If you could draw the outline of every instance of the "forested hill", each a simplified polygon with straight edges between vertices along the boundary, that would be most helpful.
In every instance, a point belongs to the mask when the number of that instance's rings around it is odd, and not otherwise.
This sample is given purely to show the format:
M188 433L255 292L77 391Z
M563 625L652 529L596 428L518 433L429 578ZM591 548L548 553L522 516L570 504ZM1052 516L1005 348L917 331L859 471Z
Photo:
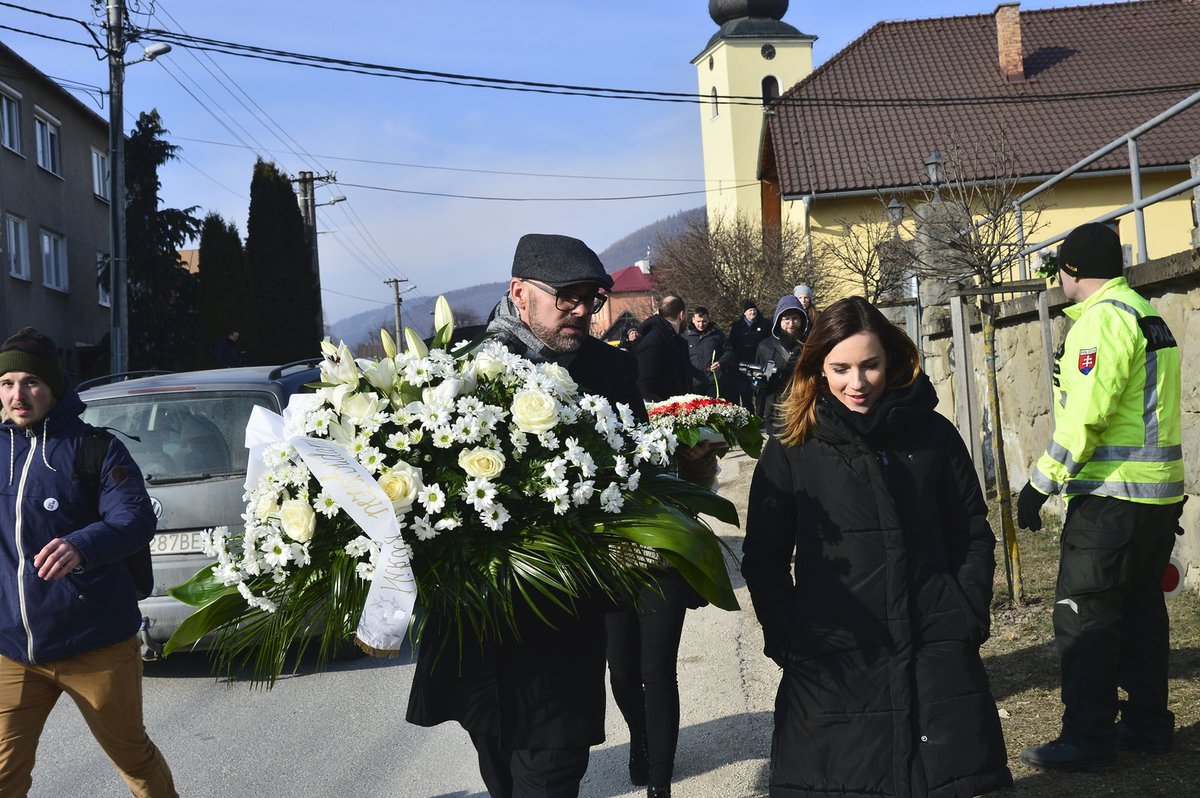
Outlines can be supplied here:
M651 248L651 257L659 239L673 236L683 231L691 219L701 217L705 211L702 207L681 212L659 220L627 235L598 253L607 270L613 272L631 265L646 256L647 247ZM460 326L483 322L506 289L508 280L496 281L444 292ZM353 349L363 341L376 342L380 327L392 330L394 323L394 310L391 302L376 308L348 317L329 325L330 338L335 342L344 341ZM424 337L431 335L433 306L436 296L419 295L415 292L403 300L401 324L415 329Z

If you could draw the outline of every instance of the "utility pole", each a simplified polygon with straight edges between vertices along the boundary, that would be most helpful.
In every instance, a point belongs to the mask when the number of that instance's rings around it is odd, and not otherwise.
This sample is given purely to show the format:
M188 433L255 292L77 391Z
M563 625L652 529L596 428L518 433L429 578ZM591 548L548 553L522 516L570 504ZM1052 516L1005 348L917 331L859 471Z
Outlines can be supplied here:
M109 70L110 107L109 124L110 152L110 225L111 247L109 275L111 300L110 351L110 372L117 373L128 371L128 312L126 232L125 227L125 163L123 121L123 95L126 15L125 0L107 0L107 54Z
M322 331L324 327L323 306L320 290L320 275L317 233L315 186L316 182L331 182L336 180L336 175L332 173L316 177L312 172L302 171L291 181L298 184L299 195L298 200L305 231L306 240L310 247L311 266L317 287L317 319ZM341 201L345 197L335 198L332 202Z
M404 278L394 278L383 281L392 287L394 295L394 334L397 345L402 352L404 348L404 339L402 335L401 314L402 299L399 288L401 283L409 282Z

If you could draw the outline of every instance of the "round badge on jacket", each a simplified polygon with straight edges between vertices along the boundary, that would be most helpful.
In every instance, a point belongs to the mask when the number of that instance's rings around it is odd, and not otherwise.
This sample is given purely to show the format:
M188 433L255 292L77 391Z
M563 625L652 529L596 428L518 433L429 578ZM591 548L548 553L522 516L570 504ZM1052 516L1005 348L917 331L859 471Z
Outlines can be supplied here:
M52 498L46 498L43 503L44 508L48 511L53 512L57 510L59 506L59 502L56 498L50 497Z

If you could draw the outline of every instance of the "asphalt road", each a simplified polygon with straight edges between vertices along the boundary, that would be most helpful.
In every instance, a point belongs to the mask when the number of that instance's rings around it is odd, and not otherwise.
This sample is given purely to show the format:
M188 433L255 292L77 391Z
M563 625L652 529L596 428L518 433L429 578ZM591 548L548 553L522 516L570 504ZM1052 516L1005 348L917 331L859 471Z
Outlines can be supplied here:
M395 659L366 658L337 664L327 672L316 674L308 663L269 691L215 681L202 654L174 655L168 662L147 664L144 686L147 728L169 760L182 798L301 798L335 796L361 798L486 798L467 735L454 723L426 730L403 721L413 669L410 651ZM777 668L761 654L762 638L736 568L731 568L743 612L729 613L709 607L689 612L680 651L681 729L673 793L682 798L756 798L766 795L766 769ZM129 793L93 739L70 699L64 695L49 720L40 745L31 798L121 798ZM646 793L627 782L628 733L610 697L606 743L593 749L580 798L635 798ZM723 460L719 491L737 503L742 517L754 462L738 452ZM717 532L740 554L740 530L714 523Z

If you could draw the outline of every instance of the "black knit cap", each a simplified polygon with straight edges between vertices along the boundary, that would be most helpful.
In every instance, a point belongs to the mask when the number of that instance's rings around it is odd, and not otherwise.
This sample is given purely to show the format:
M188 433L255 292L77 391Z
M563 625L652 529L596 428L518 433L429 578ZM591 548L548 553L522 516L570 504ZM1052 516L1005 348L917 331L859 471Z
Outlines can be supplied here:
M555 287L560 287L580 283L595 283L609 290L613 285L613 281L597 255L581 240L562 235L530 233L522 236L517 245L512 266L512 277L536 280Z
M55 344L47 335L32 327L25 327L0 344L0 375L14 371L28 372L41 378L49 387L56 398L61 396L65 388L65 380Z
M1058 258L1060 269L1070 276L1076 278L1088 278L1111 279L1123 275L1123 255L1119 235L1108 226L1100 223L1088 223L1075 228L1066 238L1060 248Z
M757 305L754 299L746 298L741 303L743 311L751 309L758 309Z

